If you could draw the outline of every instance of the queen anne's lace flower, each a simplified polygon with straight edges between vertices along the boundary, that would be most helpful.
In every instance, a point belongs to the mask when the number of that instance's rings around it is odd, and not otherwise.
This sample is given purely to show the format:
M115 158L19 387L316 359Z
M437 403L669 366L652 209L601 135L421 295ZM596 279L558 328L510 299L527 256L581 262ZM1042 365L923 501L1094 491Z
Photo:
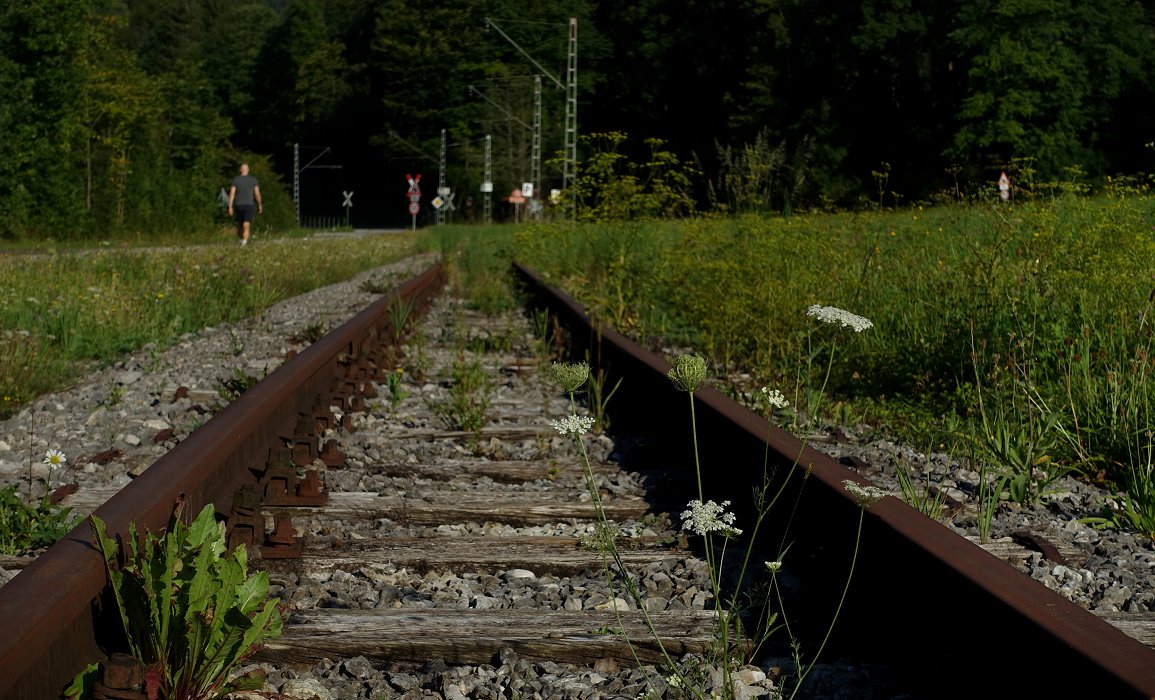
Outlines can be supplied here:
M772 573L776 573L781 570L782 566L782 561L765 561L764 564L768 571Z
M577 435L583 435L595 424L595 419L588 417L583 417L573 414L565 418L554 421L550 421L550 425L556 429L563 436L568 434Z
M572 393L582 386L588 379L590 371L589 365L584 362L571 363L551 362L550 371L552 377L563 389L567 393Z
M743 531L734 527L735 515L724 511L731 501L723 501L720 505L710 500L704 503L696 499L689 501L687 509L680 514L683 521L682 528L698 535L705 535L711 532L718 532L728 537L740 535Z
M771 390L766 387L761 388L762 399L769 407L781 409L790 406L789 402L778 389Z
M671 369L667 372L667 376L678 390L692 392L700 388L707 376L707 363L704 357L694 354L687 354L676 358Z
M843 327L849 327L858 333L873 327L873 323L866 318L833 306L822 306L815 304L808 308L807 315L829 324L839 324Z
M43 463L55 466L60 466L66 463L67 459L65 455L62 451L54 449L49 449L46 453Z
M887 492L880 488L875 486L863 486L854 481L847 479L842 482L847 492L856 499L860 506L865 508L887 496Z

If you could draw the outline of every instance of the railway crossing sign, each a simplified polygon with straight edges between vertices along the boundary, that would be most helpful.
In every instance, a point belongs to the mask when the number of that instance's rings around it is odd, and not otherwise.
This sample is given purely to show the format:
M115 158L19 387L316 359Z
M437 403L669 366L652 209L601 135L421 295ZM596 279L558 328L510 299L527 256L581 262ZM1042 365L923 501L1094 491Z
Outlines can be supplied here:
M415 232L416 226L416 217L420 210L420 204L421 192L419 184L422 175L419 173L415 176L406 174L406 179L409 185L407 196L409 202L408 211L412 218L412 228Z
M453 203L454 193L448 191L444 196L439 195L432 200L431 204L439 211L453 212L456 208Z
M352 201L353 191L343 191L344 202L343 205L346 208L352 208Z

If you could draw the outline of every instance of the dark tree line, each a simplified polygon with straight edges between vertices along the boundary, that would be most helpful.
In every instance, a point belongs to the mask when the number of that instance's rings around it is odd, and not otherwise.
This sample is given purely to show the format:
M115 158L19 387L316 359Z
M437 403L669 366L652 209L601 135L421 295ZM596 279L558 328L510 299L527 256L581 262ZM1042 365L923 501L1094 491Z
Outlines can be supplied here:
M737 177L758 170L763 196L742 200L768 210L855 202L883 186L910 199L988 181L1011 162L1027 162L1040 178L1065 178L1076 165L1086 178L1150 171L1155 135L1155 8L1137 0L864 0L641 0L615 3L575 0L546 4L498 0L415 3L398 0L3 0L0 23L0 235L69 236L117 229L143 232L188 229L220 220L215 197L241 158L251 160L281 205L270 208L270 224L291 221L292 150L342 168L301 172L303 211L340 212L340 190L358 190L357 214L385 224L403 216L406 172L438 176L442 129L447 134L446 175L460 207L483 180L484 137L491 136L494 189L498 193L529 178L535 73L565 79L569 17L578 18L579 131L626 131L634 140L657 136L704 171L703 203L731 202ZM542 147L547 159L563 147L564 93L546 76L542 80ZM561 185L557 166L545 165L546 186Z

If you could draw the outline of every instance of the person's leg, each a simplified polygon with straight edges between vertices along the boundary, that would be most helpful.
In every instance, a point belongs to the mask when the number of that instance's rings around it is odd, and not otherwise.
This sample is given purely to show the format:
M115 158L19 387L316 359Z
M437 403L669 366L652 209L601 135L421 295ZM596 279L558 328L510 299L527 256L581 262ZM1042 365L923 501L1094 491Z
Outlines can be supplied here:
M251 223L253 216L253 207L250 205L236 205L237 234L242 246L246 245L250 235Z

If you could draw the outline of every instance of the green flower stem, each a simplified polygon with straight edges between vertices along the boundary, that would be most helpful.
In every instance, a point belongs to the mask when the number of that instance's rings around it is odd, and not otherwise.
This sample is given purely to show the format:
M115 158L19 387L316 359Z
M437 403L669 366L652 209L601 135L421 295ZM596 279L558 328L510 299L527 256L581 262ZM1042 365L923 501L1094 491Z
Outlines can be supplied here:
M670 655L662 642L640 592L634 584L615 544L611 543L608 550L600 550L604 571L613 599L617 599L610 559L621 574L627 591L634 600L667 665L680 675L675 661ZM581 435L575 435L586 479L598 522L604 527L608 527L609 523L596 485L596 481L585 445ZM623 636L638 667L642 664L631 641L628 636ZM621 618L621 612L616 604L612 606L618 627L624 629ZM573 392L569 392L571 412L577 411Z
M845 584L833 617L822 641L810 664L804 670L797 653L795 657L795 663L799 671L798 681L794 690L789 698L794 698L804 679L813 668L822 652L832 632L834 626L839 616L850 586L855 568L859 548L866 509L863 506L860 510L860 516L857 528L854 548L850 565Z

